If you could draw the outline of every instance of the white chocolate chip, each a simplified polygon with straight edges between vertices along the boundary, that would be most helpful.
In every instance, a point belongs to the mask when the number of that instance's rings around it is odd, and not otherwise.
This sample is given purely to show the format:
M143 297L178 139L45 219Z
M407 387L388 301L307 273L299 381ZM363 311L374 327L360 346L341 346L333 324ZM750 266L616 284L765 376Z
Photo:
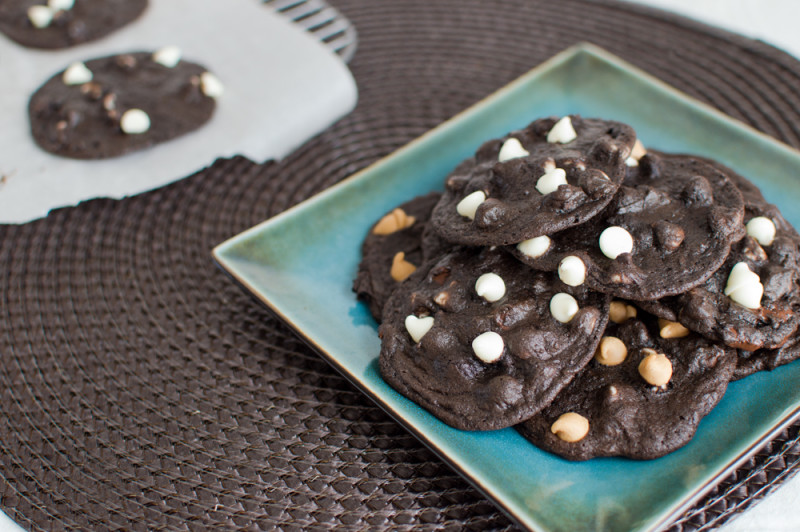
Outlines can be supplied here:
M180 61L182 57L182 50L176 46L166 46L153 53L152 57L153 61L168 68L174 68Z
M654 386L665 386L671 378L673 371L671 361L663 354L658 353L652 349L646 348L642 350L646 357L639 363L638 370L642 378L648 383Z
M549 305L551 314L555 319L562 323L567 323L572 320L579 310L579 306L574 297L566 293L557 293L552 297Z
M559 187L559 186L568 184L566 178L566 171L561 168L551 167L553 168L546 167L545 172L538 180L536 184L536 188L542 195L546 195L556 191Z
M772 220L766 217L753 217L746 225L747 234L754 238L760 244L763 246L768 246L773 243L776 233L776 227Z
M499 300L505 295L506 291L505 283L499 275L492 273L487 273L480 276L477 280L475 286L476 293L489 302L495 302Z
M215 99L220 97L224 92L224 87L221 81L213 74L209 72L205 72L200 76L202 92L207 96Z
M589 423L587 419L579 414L572 412L568 412L560 416L552 425L550 431L560 439L567 442L572 443L579 441L587 435L589 430Z
M407 331L415 343L419 343L423 337L427 334L434 324L434 318L431 316L420 318L413 315L408 315L405 320L405 326Z
M577 256L571 255L562 259L558 267L558 274L561 281L570 286L579 286L584 283L586 275L586 267L584 262Z
M51 10L56 11L67 11L73 8L74 4L74 0L48 0L48 6Z
M48 27L51 23L54 15L53 11L50 7L42 5L35 5L28 8L27 12L28 18L33 26L36 28L41 29Z
M473 220L478 207L482 203L486 200L486 196L484 192L479 190L472 193L463 198L457 205L456 209L459 215Z
M547 136L547 142L552 143L568 143L576 139L577 135L574 129L569 116L565 116L556 123L549 132Z
M64 72L62 76L62 81L67 85L78 85L86 83L92 80L93 76L92 72L88 69L84 63L80 62L76 62L71 64Z
M120 126L123 132L127 134L141 134L147 132L150 128L150 118L142 109L130 109L123 114L120 120Z
M501 336L497 332L490 331L482 334L475 338L472 343L472 347L475 354L479 359L486 363L493 363L500 359L504 350L504 342Z
M498 154L498 161L501 162L530 155L530 153L526 150L524 148L518 139L514 138L510 138L504 142Z
M620 254L627 253L631 253L633 248L633 239L630 233L622 227L615 226L604 229L599 238L599 245L602 253L610 259L616 259Z
M551 246L551 240L548 236L545 235L522 241L517 245L517 249L526 256L532 258L537 258L545 254Z
M728 279L724 294L740 305L750 309L755 309L760 307L760 301L763 294L764 288L757 273L751 271L748 265L743 262L738 262L732 269Z

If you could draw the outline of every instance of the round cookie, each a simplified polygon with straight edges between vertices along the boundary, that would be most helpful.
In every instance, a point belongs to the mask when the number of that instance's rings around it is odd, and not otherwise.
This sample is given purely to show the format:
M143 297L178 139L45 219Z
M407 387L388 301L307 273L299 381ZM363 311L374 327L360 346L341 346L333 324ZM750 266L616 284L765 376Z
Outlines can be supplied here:
M743 177L715 162L716 167L726 172L743 193L745 205L745 224L748 235L732 247L731 253L722 267L703 284L681 295L656 302L657 308L650 309L662 317L680 322L687 327L710 338L745 351L779 349L800 325L800 291L798 287L800 260L800 237L792 226L783 217L775 206L767 203L759 191ZM744 278L750 280L755 291L750 302L748 287L744 286L737 290L728 290L734 269L744 271L740 264L745 264L750 273L744 272ZM797 350L787 349L779 358L786 361ZM770 358L765 353L761 358Z
M412 273L424 260L426 256L423 250L423 235L433 207L439 200L441 196L437 191L415 198L405 203L388 213L372 226L362 245L362 257L353 287L359 298L366 302L374 318L380 323L384 305L395 288Z
M130 23L139 17L148 5L147 0L74 0L74 3L69 0L0 0L0 32L19 44L27 47L43 49L60 49L99 39Z
M796 331L800 317L800 294L796 283L797 273L797 244L793 240L777 237L771 246L760 246L754 238L748 236L737 244L725 264L705 283L677 297L660 302L675 312L678 321L687 327L707 337L746 351L779 348ZM748 281L742 281L742 290L748 290L751 285L756 292L757 301L745 305L736 299L738 291L729 292L728 287L736 283L734 269L743 271L744 264ZM757 308L747 308L754 303Z
M633 129L622 123L597 119L585 119L574 114L558 120L551 118L536 120L526 128L482 145L473 157L464 162L447 177L445 194L435 209L432 218L435 230L448 241L469 245L503 245L562 230L580 224L599 213L612 198L624 176L627 160L632 152L636 139Z
M724 394L736 364L735 350L716 345L698 335L672 339L660 339L651 317L631 319L619 325L610 323L595 357L545 409L516 428L537 446L571 460L584 460L599 456L624 456L636 459L650 459L662 456L683 446L692 438L701 419L717 404ZM599 360L609 363L619 362L615 365L603 365Z
M464 430L492 430L510 426L528 418L547 404L591 358L607 320L607 299L604 295L564 285L550 274L533 271L498 248L462 248L426 263L393 293L383 310L383 322L378 332L381 338L380 372L390 385L449 425Z
M37 144L46 151L61 156L79 159L100 159L114 157L146 148L193 131L207 122L213 114L221 87L218 80L202 66L180 59L180 51L171 47L152 54L142 52L105 57L71 65L47 81L32 97L29 103L29 115L32 134Z
M744 208L742 196L737 188L723 173L695 157L651 152L641 158L639 166L632 168L616 196L600 215L577 227L546 237L521 243L512 250L516 257L535 268L547 271L557 271L565 258L582 263L584 282L589 288L630 300L653 300L682 293L704 282L722 265L729 253L731 244L742 238Z

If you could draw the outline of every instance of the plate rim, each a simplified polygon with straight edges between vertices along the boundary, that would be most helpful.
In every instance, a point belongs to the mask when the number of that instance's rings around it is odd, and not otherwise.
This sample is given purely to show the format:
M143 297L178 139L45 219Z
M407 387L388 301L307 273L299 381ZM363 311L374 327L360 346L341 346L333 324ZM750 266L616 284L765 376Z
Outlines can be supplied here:
M507 84L471 105L392 152L326 189L278 214L231 237L213 248L211 254L217 266L242 289L292 329L296 335L360 391L428 448L516 523L529 530L547 532L540 523L532 523L526 512L517 512L514 505L502 500L481 482L481 478L473 477L441 448L431 441L398 411L362 384L360 378L331 355L264 294L245 279L228 260L227 253L238 244L310 209L370 174L373 170L401 157L439 132L454 126L463 116L503 98L506 93L561 64L574 60L583 55L599 60L636 77L679 99L688 106L738 129L743 129L778 148L800 162L800 152L786 143L764 133L683 92L606 50L588 42L580 42L556 54ZM782 418L769 430L759 437L706 482L686 494L681 503L642 530L653 531L661 529L678 517L740 466L763 446L800 418L800 400L797 405Z

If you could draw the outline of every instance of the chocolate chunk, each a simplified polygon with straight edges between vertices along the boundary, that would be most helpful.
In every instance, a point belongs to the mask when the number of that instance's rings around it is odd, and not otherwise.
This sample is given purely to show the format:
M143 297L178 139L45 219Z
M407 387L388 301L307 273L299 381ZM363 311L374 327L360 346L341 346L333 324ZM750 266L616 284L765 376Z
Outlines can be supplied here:
M636 139L635 134L629 126L615 122L596 119L586 119L573 115L567 117L576 134L575 139L565 143L546 140L557 122L553 118L537 120L523 130L514 132L502 139L489 141L479 148L474 157L461 164L446 180L446 192L433 213L433 227L447 241L471 245L495 245L516 243L536 236L548 234L579 224L599 213L615 194L625 174L625 160L630 154ZM478 191L484 192L485 201L478 205L472 218L459 213L459 206L464 198Z
M70 9L52 12L52 20L44 27L36 27L29 17L28 10L35 6L45 7L47 3L43 0L0 0L0 32L19 44L27 47L45 49L61 49L99 39L130 23L139 17L148 5L147 0L76 0Z
M100 159L118 156L163 142L197 129L211 118L216 106L215 99L204 95L196 80L206 72L205 67L186 61L180 61L173 69L153 61L151 53L140 52L96 59L86 62L85 69L79 63L52 77L32 97L29 103L29 114L32 134L38 145L47 151L61 156L79 159Z
M565 256L578 256L586 265L586 284L589 288L629 300L651 300L682 293L703 283L722 265L729 253L731 244L742 238L744 206L742 197L736 186L720 171L695 157L652 153L642 157L640 167L631 169L616 197L600 215L579 226L550 236L551 244L547 252L537 257L530 257L515 247L511 251L520 259L538 270L555 271Z
M465 430L489 430L503 428L524 420L546 405L591 358L608 317L608 297L566 286L551 275L531 270L500 249L462 248L424 264L414 275L398 287L384 307L380 335L382 339L380 358L381 374L390 385L450 425ZM477 294L476 281L489 272L503 280L504 295L493 303ZM417 343L413 335L424 332ZM480 341L475 340L486 333L491 333Z
M557 396L550 405L527 421L517 426L521 433L539 447L571 460L584 460L598 456L624 456L636 459L650 459L662 456L683 446L692 438L700 421L722 398L736 365L736 356L734 350L716 345L696 334L680 338L660 339L653 317L641 319L630 319L619 325L610 322L604 336L620 340L627 350L627 357L618 365L605 365L593 359ZM567 441L553 432L553 425L562 415L569 412L577 414L588 420L589 431L577 441ZM667 384L662 386L651 385L643 376L647 364L642 361L649 357L668 365L671 370Z
M384 305L400 281L391 275L391 266L398 253L403 253L403 260L415 266L420 266L426 256L423 250L423 235L433 207L440 200L441 194L436 191L427 195L415 198L399 206L373 225L365 239L362 248L362 257L353 287L359 298L367 303L374 318L380 323ZM435 239L431 239L430 247L436 248ZM405 223L397 221L404 216Z

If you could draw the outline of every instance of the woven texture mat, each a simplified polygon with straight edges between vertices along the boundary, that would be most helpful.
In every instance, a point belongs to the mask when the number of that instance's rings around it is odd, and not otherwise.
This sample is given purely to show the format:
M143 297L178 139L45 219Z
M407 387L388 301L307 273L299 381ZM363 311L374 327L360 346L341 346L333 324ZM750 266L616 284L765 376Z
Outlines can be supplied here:
M800 146L800 63L773 48L652 11L608 1L338 0L335 4L360 32L359 50L351 65L361 90L358 109L280 164L258 165L240 158L223 161L171 186L123 201L96 200L27 225L0 227L0 264L4 265L0 297L0 497L3 511L29 529L206 529L214 527L308 529L316 526L480 529L513 527L506 517L334 371L216 269L209 254L212 246L308 197L386 155L580 39L594 42L692 95L796 147ZM800 458L797 425L783 433L672 526L674 531L713 527L744 508L792 473Z

